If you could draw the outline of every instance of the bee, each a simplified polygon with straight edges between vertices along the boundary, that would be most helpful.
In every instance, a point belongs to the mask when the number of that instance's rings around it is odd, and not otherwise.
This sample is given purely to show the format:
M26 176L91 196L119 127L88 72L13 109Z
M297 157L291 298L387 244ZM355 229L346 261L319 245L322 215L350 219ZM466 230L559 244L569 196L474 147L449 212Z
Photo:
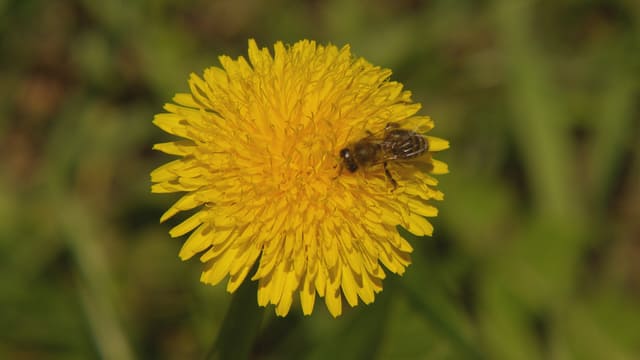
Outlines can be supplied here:
M353 173L360 168L365 168L379 164L383 164L386 176L392 184L394 189L397 187L397 182L393 178L387 167L387 162L407 160L419 157L428 151L429 144L426 138L414 131L401 128L398 123L391 122L386 125L382 136L376 136L369 131L367 136L355 142L340 150L340 156L342 160L340 171L344 168Z

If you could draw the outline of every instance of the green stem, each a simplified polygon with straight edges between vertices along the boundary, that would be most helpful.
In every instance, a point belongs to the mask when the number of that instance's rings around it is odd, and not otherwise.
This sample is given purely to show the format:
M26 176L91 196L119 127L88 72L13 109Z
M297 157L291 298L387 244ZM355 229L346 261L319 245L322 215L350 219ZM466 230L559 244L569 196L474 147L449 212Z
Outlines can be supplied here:
M206 358L211 360L216 359L248 359L254 342L260 327L264 311L257 304L256 298L257 290L257 283L252 281L247 281L238 289L233 298L222 325L217 338Z

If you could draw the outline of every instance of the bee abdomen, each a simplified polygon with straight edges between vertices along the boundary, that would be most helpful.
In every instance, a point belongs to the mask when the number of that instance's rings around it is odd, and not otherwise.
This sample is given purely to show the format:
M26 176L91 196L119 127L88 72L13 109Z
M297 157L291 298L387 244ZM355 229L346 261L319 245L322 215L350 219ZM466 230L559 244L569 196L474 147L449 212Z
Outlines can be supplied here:
M411 159L420 156L428 150L428 143L425 137L414 132L401 129L394 130L387 134L386 139L387 148L386 150L388 154L392 155L398 159Z

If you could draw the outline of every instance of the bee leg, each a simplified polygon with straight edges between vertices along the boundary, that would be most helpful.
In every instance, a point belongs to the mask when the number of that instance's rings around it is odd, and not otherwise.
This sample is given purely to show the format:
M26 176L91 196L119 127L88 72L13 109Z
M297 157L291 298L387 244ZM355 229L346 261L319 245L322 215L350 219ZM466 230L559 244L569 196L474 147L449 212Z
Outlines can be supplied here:
M397 182L393 178L390 172L387 167L387 162L384 162L383 164L385 172L386 177L388 178L392 185L394 191L397 187Z
M334 178L333 176L332 180L338 179L337 178L342 175L343 169L344 168L342 162L339 166L339 170L338 173Z

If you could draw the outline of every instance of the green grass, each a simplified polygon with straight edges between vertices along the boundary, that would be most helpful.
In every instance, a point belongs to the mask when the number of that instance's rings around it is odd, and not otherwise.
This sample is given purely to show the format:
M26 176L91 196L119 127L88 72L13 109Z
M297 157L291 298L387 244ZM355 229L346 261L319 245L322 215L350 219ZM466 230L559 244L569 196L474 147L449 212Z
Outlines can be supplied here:
M479 359L635 359L640 357L640 108L640 7L633 1L381 1L220 1L59 1L0 1L0 329L0 358L170 358L201 358L208 354L232 354L234 345L253 358L276 359ZM177 256L182 240L168 237L171 224L158 224L159 216L177 197L149 194L149 172L169 158L150 150L152 144L170 139L150 122L175 93L186 91L188 74L216 64L218 54L243 55L249 36L262 45L305 38L351 46L354 53L394 71L393 79L403 83L436 121L435 135L451 140L452 147L442 155L452 172L440 178L444 196L433 237L412 239L416 252L404 278L390 275L374 304L350 309L334 321L319 300L312 317L303 317L296 304L287 318L275 318L272 308L265 309L261 324L247 325L246 333L224 321L232 297L223 288L201 285L198 261L182 263Z

